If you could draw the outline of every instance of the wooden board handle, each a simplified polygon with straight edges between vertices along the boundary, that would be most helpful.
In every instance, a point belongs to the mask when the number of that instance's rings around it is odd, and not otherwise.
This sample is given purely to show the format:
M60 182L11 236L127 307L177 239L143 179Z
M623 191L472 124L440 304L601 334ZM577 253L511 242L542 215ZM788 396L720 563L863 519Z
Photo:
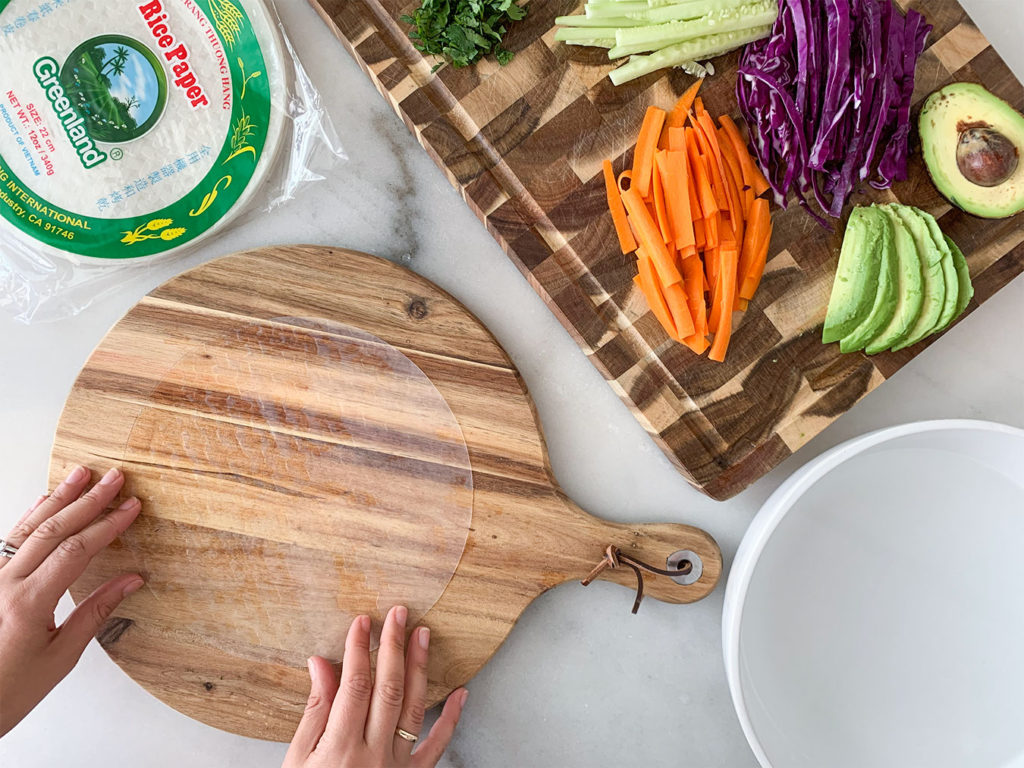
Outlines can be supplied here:
M624 555L657 568L671 570L677 567L676 561L685 559L691 562L691 576L679 580L693 583L681 583L670 577L644 573L644 596L670 603L682 604L698 601L712 592L717 584L722 570L721 552L715 540L702 529L682 524L655 524L635 525L611 523L591 516L560 492L569 515L582 529L566 556L573 558L564 581L582 580L599 564L609 546L617 547ZM632 590L636 590L637 578L632 568L622 565L616 569L606 568L598 574L597 579L618 583Z

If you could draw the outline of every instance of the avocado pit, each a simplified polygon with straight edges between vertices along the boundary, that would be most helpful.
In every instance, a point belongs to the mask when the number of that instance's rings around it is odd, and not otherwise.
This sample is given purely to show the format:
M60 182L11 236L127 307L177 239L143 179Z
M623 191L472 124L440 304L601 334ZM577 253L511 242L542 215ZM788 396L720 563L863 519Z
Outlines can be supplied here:
M998 186L1008 180L1018 168L1020 150L1007 137L983 123L966 124L959 123L960 134L956 154L958 167L963 177L968 181L979 186L989 188Z

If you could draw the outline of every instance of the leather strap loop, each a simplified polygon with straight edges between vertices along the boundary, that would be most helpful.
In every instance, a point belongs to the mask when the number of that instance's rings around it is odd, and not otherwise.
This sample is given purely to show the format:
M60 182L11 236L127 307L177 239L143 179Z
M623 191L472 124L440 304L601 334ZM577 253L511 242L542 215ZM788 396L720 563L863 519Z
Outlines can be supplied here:
M637 579L637 591L631 613L636 614L643 598L644 592L643 572L671 578L688 574L692 571L692 564L687 561L682 562L683 567L675 570L660 569L624 553L619 548L609 544L601 560L581 582L583 586L587 586L591 583L606 569L615 569L624 565L632 569Z

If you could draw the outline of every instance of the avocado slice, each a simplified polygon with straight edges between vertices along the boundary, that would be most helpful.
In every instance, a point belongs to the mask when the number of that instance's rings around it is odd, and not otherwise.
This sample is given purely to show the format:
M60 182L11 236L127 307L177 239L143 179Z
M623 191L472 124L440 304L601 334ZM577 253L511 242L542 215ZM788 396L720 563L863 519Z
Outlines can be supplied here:
M830 343L844 338L857 328L871 313L877 293L877 284L881 263L881 249L879 243L882 233L882 219L870 212L870 208L860 207L853 210L844 237L836 276L834 281L823 330L823 343Z
M895 239L893 227L890 218L880 209L872 205L866 212L879 220L882 230L878 243L880 254L880 262L876 293L872 309L867 317L849 334L840 340L840 351L844 354L862 349L891 321L897 303L899 282L897 271L897 256L895 252Z
M961 315L974 294L974 288L970 277L969 268L963 253L952 239L944 235L948 246L951 251L959 282L959 291L953 321Z
M877 354L901 342L909 333L920 315L924 301L922 267L915 240L906 226L891 207L886 206L879 208L889 219L893 229L896 261L898 266L898 275L897 300L890 322L866 345L865 352L870 355Z
M898 343L893 345L892 350L897 351L916 343L931 333L943 312L945 305L945 280L942 267L944 252L937 248L923 219L918 216L913 209L903 205L893 204L890 207L903 223L914 238L921 264L924 289L923 305L918 319L904 338Z
M1024 147L1024 117L1012 107L979 85L971 83L954 83L932 94L927 100L920 114L919 129L925 163L936 186L953 204L974 215L986 218L1006 218L1024 210L1024 164L1020 157Z
M942 330L954 319L955 315L959 291L959 280L952 252L942 231L934 217L926 212L916 208L911 208L925 222L933 242L943 255L941 263L945 285L945 294L943 310L932 333Z

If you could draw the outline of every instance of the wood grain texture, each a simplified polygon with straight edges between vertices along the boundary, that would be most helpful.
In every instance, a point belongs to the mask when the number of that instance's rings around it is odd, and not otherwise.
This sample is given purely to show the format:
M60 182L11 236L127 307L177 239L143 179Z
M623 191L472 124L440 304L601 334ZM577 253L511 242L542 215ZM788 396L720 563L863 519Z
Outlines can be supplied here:
M737 317L727 362L717 366L668 339L632 284L633 257L620 255L605 200L600 160L612 157L616 172L632 164L632 147L647 105L669 106L693 80L680 72L658 73L617 88L610 85L605 51L558 44L553 39L554 17L579 11L578 0L532 0L527 19L511 26L506 45L517 57L504 69L487 60L469 68L431 71L433 64L413 48L398 17L418 6L418 0L310 0L513 261L672 462L694 486L718 500L732 496L776 466L935 340L871 359L861 354L841 356L836 345L822 346L820 335L840 242L796 208L775 212L775 228L765 280L749 311ZM914 134L909 180L888 191L854 195L853 204L898 200L931 211L966 254L977 289L971 310L1024 270L1024 215L1000 222L981 221L951 208L930 182ZM915 112L929 92L955 81L979 82L1019 109L1024 108L1024 89L955 0L898 0L902 8L917 8L936 27L918 69ZM707 82L701 95L712 114L738 114L734 91L737 54L715 60L717 74Z
M656 566L677 550L691 549L703 559L704 576L688 587L664 578L647 578L648 596L677 604L699 600L713 589L721 573L721 554L707 533L685 525L624 526L592 518L567 499L554 482L531 400L516 369L488 331L449 295L403 268L370 256L319 247L271 248L221 259L176 277L141 301L105 337L75 382L58 427L49 475L54 485L74 463L121 467L128 478L123 493L143 499L143 513L130 530L96 560L71 590L76 602L113 574L141 569L148 585L123 604L98 637L104 648L132 677L169 705L208 724L249 736L289 741L309 690L304 659L315 652L338 659L348 620L367 612L378 622L393 603L410 604L412 618L432 628L430 699L434 703L475 674L499 646L529 603L547 588L586 576L610 543ZM627 619L632 597L625 592L607 609ZM601 576L632 588L631 574L622 569Z

